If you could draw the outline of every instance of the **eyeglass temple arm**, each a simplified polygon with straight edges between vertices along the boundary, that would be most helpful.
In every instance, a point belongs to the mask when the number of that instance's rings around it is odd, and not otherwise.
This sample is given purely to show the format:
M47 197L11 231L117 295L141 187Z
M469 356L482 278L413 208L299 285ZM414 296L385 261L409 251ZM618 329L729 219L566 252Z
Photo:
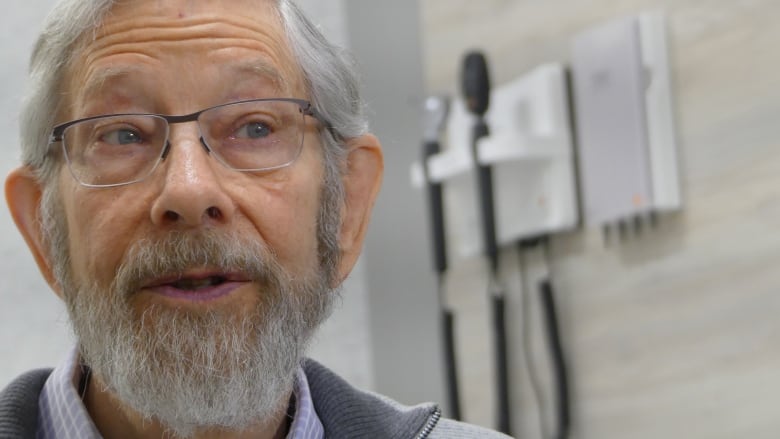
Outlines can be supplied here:
M343 137L330 122L327 118L318 111L311 102L307 102L306 106L301 108L303 114L310 116L318 120L323 126L330 134L335 140L340 141L344 140Z

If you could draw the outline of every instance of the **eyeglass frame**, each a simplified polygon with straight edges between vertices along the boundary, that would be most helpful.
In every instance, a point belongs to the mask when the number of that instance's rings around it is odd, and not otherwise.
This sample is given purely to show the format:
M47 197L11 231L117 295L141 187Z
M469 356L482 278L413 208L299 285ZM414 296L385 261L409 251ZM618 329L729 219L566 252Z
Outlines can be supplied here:
M102 185L84 183L74 175L64 141L65 130L74 125L84 122L109 117L138 116L146 116L155 117L165 120L168 128L173 124L192 122L199 123L198 118L205 112L224 107L241 104L257 102L289 102L297 104L303 116L309 116L319 121L322 126L329 132L334 139L338 139L337 133L333 127L321 113L308 100L295 98L257 98L230 102L208 107L186 115L169 115L154 113L128 113L104 114L77 119L54 126L49 137L47 156L55 149L54 144L61 143L62 152L65 158L72 177L82 186L93 188L108 188L128 185L141 182L151 175L160 163L165 160L171 148L171 143L168 137L170 133L166 136L166 141L156 162L146 175L138 179L126 182ZM263 172L283 168L289 166L297 160L297 155L290 162L280 165L266 168L250 169L237 169L221 160L216 160L231 170L239 172ZM199 139L201 144L208 154L213 153L212 149L201 135Z

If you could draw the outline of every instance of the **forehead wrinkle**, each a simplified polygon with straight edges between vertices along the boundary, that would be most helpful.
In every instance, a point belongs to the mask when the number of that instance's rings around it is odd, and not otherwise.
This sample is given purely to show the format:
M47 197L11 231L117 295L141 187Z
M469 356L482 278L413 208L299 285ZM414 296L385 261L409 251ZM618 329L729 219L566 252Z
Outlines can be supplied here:
M202 15L195 17L173 20L166 17L136 17L132 20L105 23L101 25L89 45L93 51L101 51L107 47L119 44L172 43L200 40L234 40L239 41L244 38L247 45L260 44L267 50L274 47L287 49L286 39L280 26L273 28L264 23L218 15Z
M203 43L204 54L210 51L223 51L233 49L245 49L260 52L262 61L244 70L250 70L271 80L275 87L281 91L299 90L304 93L306 89L302 73L291 50L277 14L268 14L269 20L252 20L214 14L206 14L188 18L173 20L166 17L142 17L131 20L111 21L112 15L97 29L92 38L87 40L80 50L82 65L88 66L102 58L125 53L135 53L152 57L162 51L176 50L176 46L194 42Z
M147 25L142 27L134 26L122 30L118 30L98 36L91 44L94 50L99 50L107 46L124 43L174 43L195 40L204 40L245 39L249 41L262 42L268 45L275 45L280 48L287 41L261 29L256 29L230 25L226 27L224 21L219 23L210 21L186 26ZM257 38L262 37L262 41Z
M90 65L101 59L116 55L126 54L141 55L152 59L164 53L173 46L196 42L205 42L204 49L204 55L211 51L219 51L227 49L246 49L261 52L270 62L283 66L279 53L275 53L269 44L255 39L228 37L199 36L183 40L179 38L169 39L156 38L145 41L117 41L112 44L108 44L98 47L91 47L86 50L83 59L85 65ZM173 54L177 52L169 52Z

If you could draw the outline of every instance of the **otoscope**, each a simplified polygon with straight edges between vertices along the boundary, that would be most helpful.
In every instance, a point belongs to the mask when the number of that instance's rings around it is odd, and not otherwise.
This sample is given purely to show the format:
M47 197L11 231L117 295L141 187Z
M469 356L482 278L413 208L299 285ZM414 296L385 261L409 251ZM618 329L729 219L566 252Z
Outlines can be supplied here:
M462 74L462 90L469 112L476 116L472 134L472 154L477 172L477 189L481 214L484 250L490 265L490 277L495 354L497 411L497 430L510 435L510 392L508 362L507 333L505 319L505 298L498 279L499 256L496 236L492 173L491 166L480 164L478 157L478 143L480 139L489 135L489 129L485 119L485 114L489 106L490 92L490 82L487 61L481 52L470 52L464 58Z
M431 180L428 163L428 159L440 151L440 145L439 140L449 112L449 99L441 96L432 96L425 100L424 115L424 139L422 163L427 187L429 210L430 227L432 239L434 266L437 276L437 289L440 311L440 321L443 338L443 349L447 396L451 418L461 420L455 349L454 324L454 313L446 303L444 283L447 264L443 207L442 184Z

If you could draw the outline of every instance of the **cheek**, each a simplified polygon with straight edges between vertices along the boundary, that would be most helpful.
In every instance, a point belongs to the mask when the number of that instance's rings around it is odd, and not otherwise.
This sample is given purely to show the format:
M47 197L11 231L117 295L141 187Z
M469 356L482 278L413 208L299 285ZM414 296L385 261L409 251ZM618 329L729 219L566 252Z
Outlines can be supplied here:
M126 250L132 241L137 225L132 213L137 211L130 202L111 196L93 193L72 204L74 208L68 213L69 223L69 241L71 252L71 262L74 274L80 283L96 281L101 285L110 284Z
M256 183L255 189L245 191L242 195L245 214L261 238L274 252L283 266L298 274L308 273L317 268L317 226L319 210L322 174L319 158L313 154L304 154L300 159L299 166L295 166L287 177L274 183L267 181Z
M283 266L295 273L302 274L314 268L317 260L317 221L319 202L318 191L304 190L295 191L288 190L279 193L268 191L263 197L264 203L258 205L247 214L261 238L274 252Z

